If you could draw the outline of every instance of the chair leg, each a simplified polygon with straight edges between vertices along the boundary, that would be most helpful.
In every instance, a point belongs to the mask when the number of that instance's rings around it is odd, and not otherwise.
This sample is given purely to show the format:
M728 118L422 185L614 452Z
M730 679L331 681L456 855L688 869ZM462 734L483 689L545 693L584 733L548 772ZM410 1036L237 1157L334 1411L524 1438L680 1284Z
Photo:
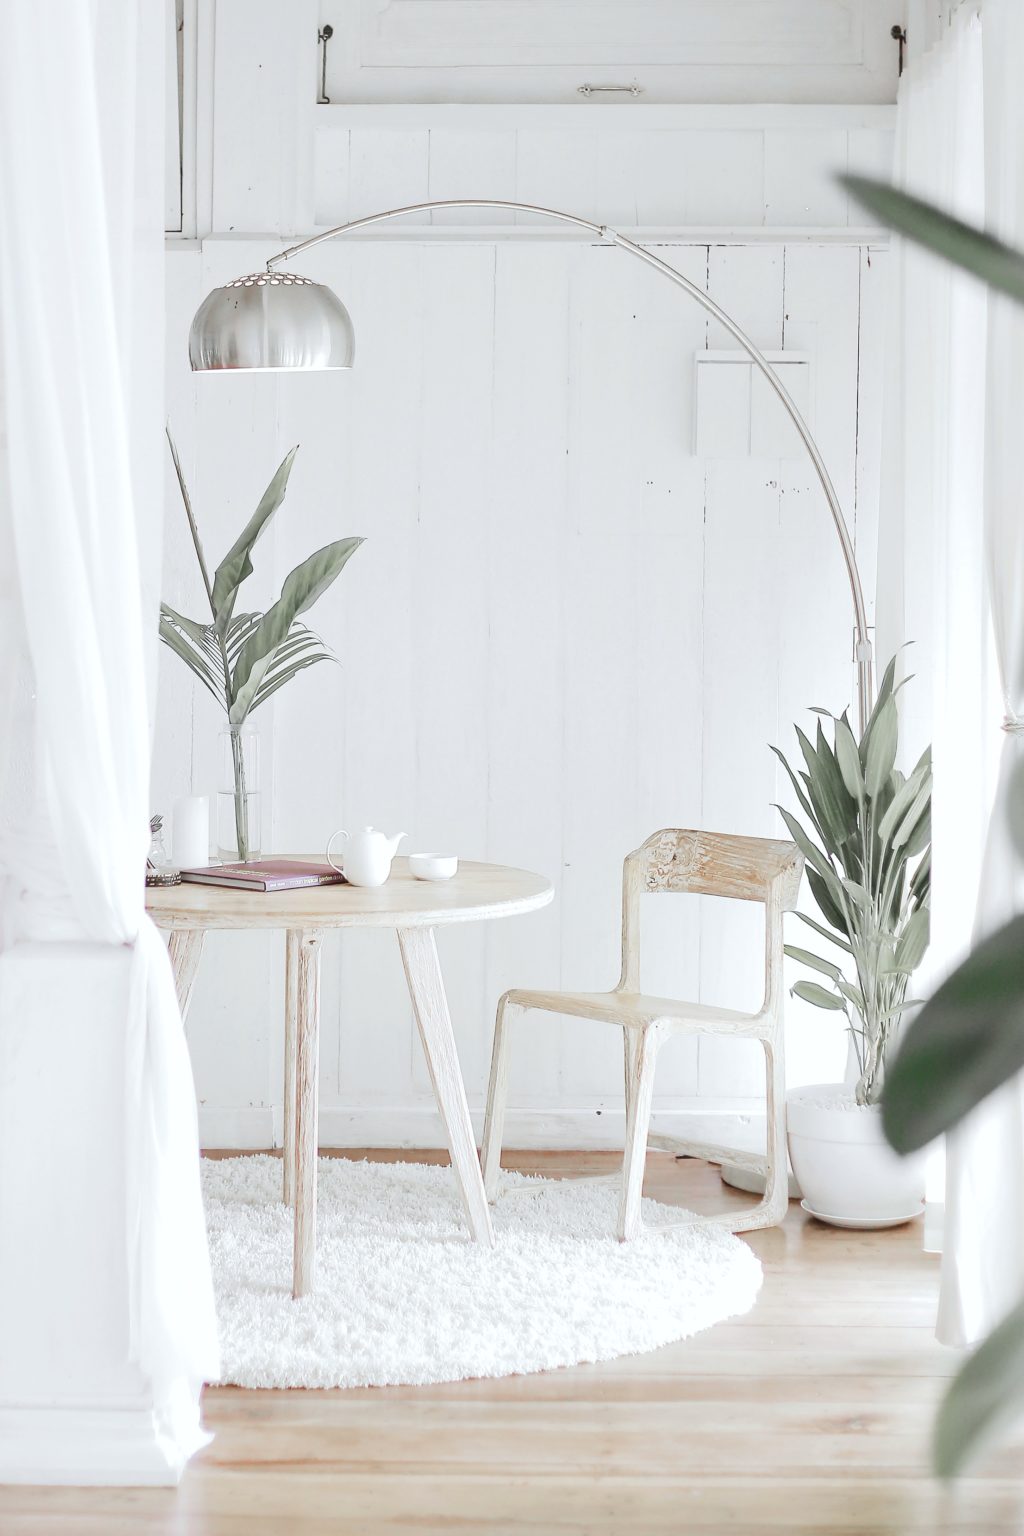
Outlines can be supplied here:
M654 1023L634 1031L626 1029L627 1090L626 1095L626 1137L618 1221L618 1236L621 1242L636 1238L641 1229L641 1203L648 1134L651 1114L656 1058L661 1038L661 1025ZM631 1043L628 1038L631 1033L637 1037Z
M487 1099L482 1137L481 1156L483 1181L487 1200L493 1204L496 1197L500 1172L501 1148L507 1098L510 1041L508 1027L512 1011L523 1011L504 994L500 999L497 1010Z
M781 1037L777 1040L764 1042L767 1084L766 1105L767 1169L764 1205L764 1226L780 1224L788 1211L789 1195L788 1153L786 1123L786 1093L783 1043Z
M624 1045L624 1061L625 1101L627 1124L634 1092L636 1076L638 1071L640 1036L638 1031L623 1027Z
M762 1200L756 1205L740 1212L733 1211L708 1219L716 1224L726 1226L735 1233L766 1228L780 1224L788 1211L789 1197L787 1141L786 1131L784 1049L781 1037L762 1041L765 1054L767 1087L766 1100L766 1144L767 1160L765 1190Z

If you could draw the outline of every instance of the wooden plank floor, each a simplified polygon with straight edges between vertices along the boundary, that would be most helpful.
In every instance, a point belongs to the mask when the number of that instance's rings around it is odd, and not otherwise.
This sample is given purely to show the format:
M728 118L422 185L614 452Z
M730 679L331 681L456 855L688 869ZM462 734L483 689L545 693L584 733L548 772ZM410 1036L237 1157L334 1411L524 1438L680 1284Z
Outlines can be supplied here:
M986 1533L1001 1536L1024 1529L1024 1440L992 1454L962 1483L947 1490L929 1478L925 1443L934 1406L957 1357L933 1341L938 1261L922 1253L919 1225L878 1233L842 1232L811 1222L794 1203L784 1227L749 1237L767 1272L760 1300L749 1316L650 1355L533 1376L437 1386L335 1392L208 1390L204 1413L217 1439L193 1463L178 1491L0 1489L0 1534L8 1536L335 1536L341 1533L543 1532L558 1536L781 1533ZM709 1210L743 1198L724 1191L715 1170L652 1153L645 1192L668 1202ZM560 1174L609 1170L612 1154L531 1153L508 1160L525 1171ZM425 1161L430 1154L391 1154Z

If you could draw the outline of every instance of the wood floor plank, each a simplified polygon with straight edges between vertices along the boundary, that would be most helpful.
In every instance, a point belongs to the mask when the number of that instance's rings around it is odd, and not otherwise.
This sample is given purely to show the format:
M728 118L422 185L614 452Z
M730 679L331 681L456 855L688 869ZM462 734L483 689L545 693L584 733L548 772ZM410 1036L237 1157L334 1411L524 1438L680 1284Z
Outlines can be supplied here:
M526 1377L347 1392L206 1390L203 1411L216 1439L193 1463L179 1491L0 1488L0 1533L4 1536L342 1536L346 1533L549 1533L553 1536L609 1536L621 1532L699 1536L915 1536L922 1534L1017 1536L1024 1525L1023 1441L993 1452L963 1483L945 1489L928 1474L927 1445L931 1417L958 1359L933 1340L938 1261L922 1252L919 1226L878 1233L838 1232L812 1222L793 1204L784 1227L747 1237L766 1268L763 1292L752 1314L648 1355ZM715 1169L652 1153L644 1193L695 1210L721 1209L747 1198L723 1189ZM609 1170L614 1154L530 1153L511 1158L520 1169L554 1177ZM447 1154L367 1152L348 1155L444 1162Z

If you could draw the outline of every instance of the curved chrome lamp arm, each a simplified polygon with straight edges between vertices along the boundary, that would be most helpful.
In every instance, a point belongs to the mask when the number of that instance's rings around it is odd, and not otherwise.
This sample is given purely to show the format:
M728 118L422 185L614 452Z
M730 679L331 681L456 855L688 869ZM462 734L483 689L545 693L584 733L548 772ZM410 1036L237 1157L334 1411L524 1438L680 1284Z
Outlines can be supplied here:
M855 649L859 727L863 734L873 703L873 668L872 645L868 633L865 601L851 535L828 470L807 424L775 369L745 332L707 293L662 259L612 228L561 211L519 202L490 199L449 199L424 202L384 211L357 219L320 233L273 256L267 261L267 271L325 241L403 215L433 210L467 208L491 208L532 213L575 226L629 252L681 288L719 322L739 344L770 385L794 425L808 453L824 493L842 549L853 603L855 622Z

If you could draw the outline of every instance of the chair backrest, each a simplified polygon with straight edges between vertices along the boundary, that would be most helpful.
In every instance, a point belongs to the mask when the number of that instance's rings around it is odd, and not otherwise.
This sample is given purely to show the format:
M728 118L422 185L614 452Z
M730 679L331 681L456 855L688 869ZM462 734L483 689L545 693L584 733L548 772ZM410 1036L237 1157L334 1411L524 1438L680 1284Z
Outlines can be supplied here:
M665 829L652 835L623 862L622 961L619 990L636 993L640 986L639 898L643 893L677 892L762 902L766 907L765 943L766 973L765 1008L778 1006L782 968L782 913L795 907L803 872L804 859L794 842L681 829Z
M690 830L666 829L653 834L626 860L639 862L639 890L649 892L680 892L766 902L772 885L777 882L781 910L791 910L798 897L804 861L794 842Z

